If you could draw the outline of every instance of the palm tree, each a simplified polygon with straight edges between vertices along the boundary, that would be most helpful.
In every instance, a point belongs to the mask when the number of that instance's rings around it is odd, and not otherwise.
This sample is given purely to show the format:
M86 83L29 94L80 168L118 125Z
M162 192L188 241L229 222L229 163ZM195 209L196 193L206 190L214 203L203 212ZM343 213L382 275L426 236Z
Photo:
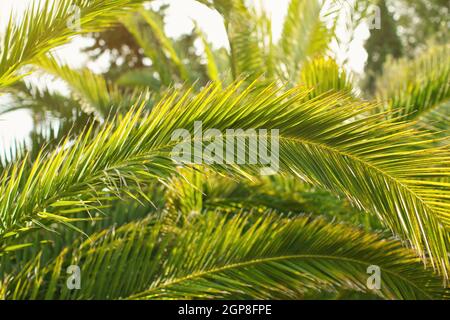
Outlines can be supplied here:
M3 165L0 180L0 295L6 299L86 299L245 298L260 299L340 297L349 291L385 299L442 299L448 297L449 245L449 151L446 133L429 130L435 123L427 112L448 109L448 47L437 48L414 61L396 61L386 66L383 78L404 72L387 90L379 80L379 101L368 101L358 94L351 76L327 54L338 15L334 8L321 1L291 0L280 41L271 39L271 22L266 13L241 1L199 1L222 14L230 45L230 52L213 49L197 26L195 32L204 45L205 69L211 83L197 83L187 60L164 31L158 16L147 10L132 11L143 1L65 0L52 7L49 0L27 12L21 23L10 21L2 42L0 66L0 91L14 96L14 108L29 108L37 112L51 112L63 118L66 125L55 134L41 134L31 148L17 145L12 161ZM280 172L277 176L260 178L258 165L225 165L218 163L187 165L174 164L171 157L173 146L172 133L179 128L192 129L196 121L202 121L204 129L279 129ZM149 70L133 70L113 82L86 69L74 70L60 63L48 50L67 41L71 35L107 27L116 20L124 24L153 63ZM42 70L64 80L72 90L71 98L25 85L21 79L24 66L30 72ZM66 267L79 264L84 275L80 291L66 288ZM67 28L71 4L81 7L82 30ZM377 291L366 286L370 265L381 269L382 285ZM335 205L329 212L322 212L310 198L325 197ZM236 130L234 138L247 138ZM408 73L411 64L417 72ZM202 147L194 143L194 151Z

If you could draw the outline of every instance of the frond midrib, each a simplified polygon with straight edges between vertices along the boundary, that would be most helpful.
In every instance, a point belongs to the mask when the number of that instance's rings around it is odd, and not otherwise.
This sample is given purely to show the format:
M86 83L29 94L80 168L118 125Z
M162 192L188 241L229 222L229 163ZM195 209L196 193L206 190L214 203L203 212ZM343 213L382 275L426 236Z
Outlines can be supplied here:
M195 272L187 276L176 278L170 281L164 282L163 284L155 286L145 291L127 297L127 299L139 299L151 295L151 292L184 282L203 277L228 270L255 265L286 260L309 259L309 258L313 259L336 260L353 263L366 266L369 264L365 261L346 257L316 254L300 254L298 255L289 255L274 257L268 257L248 260L248 261L239 262L214 268L204 271ZM400 274L380 266L380 270L400 279L406 282L430 299L434 299L432 296L409 279L404 277Z
M378 167L374 164L355 155L336 148L330 145L320 142L298 137L280 135L279 138L282 140L308 145L310 145L321 148L350 159L354 161L372 169L395 183L412 195L426 208L432 212L434 212L434 209L428 205L428 203L418 194L407 185L405 181L396 177L395 177L386 171ZM237 134L232 136L237 137L248 137L253 135L245 134ZM167 144L165 147L161 147L160 150L171 146L172 144ZM195 139L195 138L190 141L203 141L203 139ZM223 138L231 135L222 134ZM258 136L269 136L267 135L259 134Z
M396 184L408 192L421 203L423 207L434 212L433 208L429 206L427 202L418 194L407 185L400 179L392 175L373 164L355 155L336 148L325 143L298 137L280 135L279 138L286 141L291 142L314 146L332 152L341 156L346 157L364 166L372 169ZM147 152L142 152L134 156L118 162L114 165L100 170L95 174L91 175L89 180L95 180L101 177L104 170L112 170L126 166L130 161L139 160L147 157L152 153L156 154L172 146L176 145L177 142L171 142L156 148ZM236 137L248 137L253 135L243 133L245 134L236 134L232 135L222 134L223 137L231 136ZM57 198L53 197L47 201L47 206L43 206L43 210ZM202 138L194 138L190 140L191 142L200 141L206 141ZM87 181L83 181L82 184L88 183ZM63 195L57 197L60 198L65 196ZM266 136L261 134L260 134L257 136ZM37 211L41 212L38 208Z
M387 172L377 167L373 164L352 154L346 152L335 148L326 144L321 143L308 140L291 137L285 138L287 137L280 136L280 140L281 139L289 141L289 140L306 144L314 145L341 155L349 158L365 166L369 167L375 171L379 172L382 175L388 178L400 186L413 195L426 207L433 211L435 211L429 207L425 200L424 200L414 191L410 189L411 188L399 179L393 176Z

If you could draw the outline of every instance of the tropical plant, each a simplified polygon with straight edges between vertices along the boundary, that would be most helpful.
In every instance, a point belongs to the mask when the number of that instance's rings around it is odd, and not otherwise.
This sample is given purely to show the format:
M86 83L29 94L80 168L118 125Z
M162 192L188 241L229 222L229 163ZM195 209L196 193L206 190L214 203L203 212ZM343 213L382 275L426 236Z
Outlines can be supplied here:
M36 117L31 143L19 143L11 150L6 150L0 170L0 296L5 299L170 299L176 298L289 299L333 298L370 296L386 299L447 299L448 295L450 236L450 151L448 143L448 123L441 115L448 107L449 75L448 46L435 47L413 60L388 61L377 83L377 100L371 101L358 90L353 76L333 59L330 49L339 15L339 7L324 1L291 0L280 40L273 40L269 13L242 0L199 0L222 15L231 49L215 49L197 24L190 34L202 43L203 63L166 35L160 13L139 5L144 1L65 0L53 5L47 0L29 10L21 21L10 20L0 46L0 90L13 101L3 113L26 107ZM193 129L197 121L202 121L203 129L233 130L232 139L249 139L253 131L259 138L272 138L272 128L279 131L279 173L261 178L258 164L227 164L227 152L205 155L201 164L182 164L172 161L174 142L172 135L176 129ZM75 70L61 62L50 50L68 41L71 36L104 29L119 24L132 35L151 65L131 70L124 68L113 78L92 72L87 68ZM23 75L34 72L50 74L68 84L70 96L31 85ZM81 290L70 290L66 285L66 267L79 264L84 275ZM381 268L382 286L375 291L366 286L368 266ZM81 8L81 29L68 28L72 5ZM190 138L194 155L212 141L206 136ZM57 128L48 123L48 113L59 119ZM245 158L252 157L246 148Z

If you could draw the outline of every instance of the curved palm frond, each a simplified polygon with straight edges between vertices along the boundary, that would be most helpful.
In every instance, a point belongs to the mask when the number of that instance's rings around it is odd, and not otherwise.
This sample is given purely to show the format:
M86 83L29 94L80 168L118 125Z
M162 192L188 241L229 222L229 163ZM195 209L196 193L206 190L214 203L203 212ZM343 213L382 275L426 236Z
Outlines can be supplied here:
M256 215L239 214L231 218L214 213L206 213L197 217L188 227L168 232L161 224L148 219L137 221L116 229L105 230L92 235L91 239L63 250L52 263L40 264L39 256L16 275L7 279L3 285L3 298L14 299L111 299L115 298L136 299L189 299L198 298L271 299L294 299L303 297L318 290L325 291L347 290L374 294L387 299L442 299L448 295L441 283L440 278L425 270L419 260L411 251L403 248L399 242L381 239L378 235L363 232L341 224L330 224L321 219L312 219L308 217L282 218L270 214ZM66 286L67 275L64 270L70 265L78 265L81 270L81 289L69 291ZM376 266L380 269L381 285L379 290L370 290L367 285L369 266Z
M289 80L290 83L297 83L299 78L300 71L302 64L312 57L325 54L331 40L334 35L334 28L327 28L324 19L326 16L330 16L333 12L324 12L324 1L320 0L304 1L306 0L291 0L289 6L280 41L280 59L283 63L285 67L285 74L284 79Z
M258 37L257 28L257 17L256 12L252 12L253 8L249 8L244 5L242 1L233 1L235 4L232 9L224 16L227 33L231 51L230 54L232 71L235 79L242 75L248 76L250 81L257 78L266 72L266 68L264 54L260 46L261 42Z
M216 82L219 86L221 83L220 72L219 67L216 61L216 57L215 56L212 48L205 35L195 22L195 31L196 33L202 41L203 46L206 57L206 63L207 73L210 80Z
M149 115L145 115L144 107L133 110L115 122L105 125L93 139L87 139L85 135L63 145L53 153L38 158L27 176L23 176L23 164L17 164L5 173L0 180L0 237L33 222L39 224L43 220L71 221L65 214L67 207L75 207L81 211L94 210L101 199L125 192L133 188L145 199L145 194L139 193L139 186L150 179L164 179L176 173L176 166L171 157L173 147L180 141L171 140L175 129L193 129L195 121L202 121L204 129L214 128L224 132L229 129L278 129L280 170L337 193L346 195L353 203L380 218L395 234L410 242L424 259L445 275L448 269L449 227L448 201L450 192L448 184L426 179L450 176L448 147L428 148L429 142L428 134L415 131L409 124L384 119L384 114L361 117L377 106L359 102L339 94L327 95L306 101L308 91L298 88L285 91L275 86L259 86L257 82L247 88L238 83L223 90L213 85L194 96L189 91L181 96L176 94L165 97L157 104ZM222 161L212 162L211 169L246 176L259 174L260 165L228 165L222 154ZM247 139L252 133L236 131L230 136ZM194 150L202 148L209 138L197 138L203 145L193 145ZM259 138L266 138L271 135L260 133Z
M32 83L28 83L25 81L19 81L5 90L11 102L1 108L0 115L10 112L22 109L27 109L32 110L34 114L42 115L48 112L54 116L67 118L71 118L74 109L80 109L78 102L56 91L51 89L47 86L38 86Z
M46 86L38 86L34 84L23 81L18 81L7 89L9 101L7 105L0 113L0 115L15 111L21 109L26 109L31 112L34 126L30 133L28 138L22 141L15 141L10 148L1 150L0 158L2 163L0 165L0 171L4 170L9 164L26 156L31 165L40 152L42 148L50 149L55 148L66 138L70 136L74 136L84 131L86 126L94 121L93 117L83 112L78 101L56 91L52 90Z
M11 16L1 40L0 49L0 89L8 86L20 79L23 75L18 74L19 69L41 55L56 47L68 42L72 36L105 28L117 19L118 15L123 14L124 10L135 8L144 2L143 0L67 0L58 1L45 0L34 3L25 13L19 23ZM81 31L70 25L71 20L78 18ZM75 15L75 7L79 12L79 17Z
M353 88L352 85L352 80L345 70L342 70L333 59L324 57L319 57L307 62L303 65L300 74L300 84L313 89L309 95L309 98L314 98L328 92L333 91L346 92L350 94Z
M240 181L226 177L215 175L207 174L202 188L190 188L184 184L183 188L193 189L199 193L203 193L203 208L211 211L218 210L231 213L242 210L246 211L261 212L269 211L283 213L289 212L291 215L310 214L314 216L322 215L338 222L348 223L362 228L367 231L381 231L390 234L382 224L378 218L366 212L362 212L356 208L344 197L337 196L326 190L306 184L291 176L278 175L258 178L253 181ZM194 193L180 193L172 195L182 197L181 203L191 203L198 195ZM178 211L184 212L178 207ZM177 202L177 198L173 202Z
M420 125L430 128L435 124L440 113L445 114L450 98L450 45L444 45L442 46L432 47L421 55L414 59L410 60L404 58L397 61L389 61L385 64L383 76L377 80L378 95L381 100L388 102L388 108L393 111L393 115L398 116L402 116L407 119L418 120ZM440 122L444 124L449 122L445 115Z
M265 29L264 35L267 35L267 25L263 25L264 13L259 12L253 7L247 6L244 0L218 1L199 0L199 2L204 4L216 10L223 16L225 28L227 33L230 46L230 66L232 71L233 79L236 80L239 76L243 75L247 76L249 81L253 80L264 74L270 76L268 67L270 67L271 63L266 63L266 54L264 45L268 43L261 37L261 28ZM270 42L269 46L273 45Z
M146 10L140 13L142 17L146 23L150 28L157 43L159 48L167 55L169 60L175 65L175 69L179 76L182 81L190 81L189 73L178 54L170 39L165 35L163 23L158 24L158 17L151 11Z
M126 110L136 101L138 94L137 89L133 92L121 90L117 85L108 81L102 76L94 73L86 67L79 70L75 70L62 63L52 56L41 56L34 64L44 71L65 81L74 94L75 98L80 101L80 106L83 111L88 114L94 114L100 121L112 114L115 114L120 111Z
M189 77L188 70L182 61L171 40L164 34L163 23L159 17L151 11L144 10L138 13L133 13L122 18L121 21L128 30L134 37L143 50L146 56L151 59L153 67L157 70L160 82L167 88L176 81L194 83Z
M172 178L167 185L167 190L165 195L167 212L172 214L165 214L170 219L166 219L173 222L183 220L179 218L188 218L201 212L204 208L203 201L204 194L203 189L204 187L205 173L195 169L189 168L179 168L180 175Z

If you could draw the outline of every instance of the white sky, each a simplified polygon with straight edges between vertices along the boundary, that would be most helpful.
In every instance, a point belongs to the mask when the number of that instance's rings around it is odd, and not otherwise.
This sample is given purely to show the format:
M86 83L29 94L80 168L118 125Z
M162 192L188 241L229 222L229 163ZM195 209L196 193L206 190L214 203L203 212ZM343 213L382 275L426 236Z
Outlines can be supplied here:
M166 34L175 37L191 30L193 25L191 20L195 20L207 36L208 40L216 47L227 45L226 34L220 15L204 6L193 0L156 0L156 2L170 3L166 23ZM32 121L27 111L23 110L0 116L0 150L9 147L12 141L17 139L21 140L27 136L32 127ZM76 36L72 42L58 49L57 53L65 62L74 67L86 65L96 72L102 72L107 68L107 64L101 60L96 63L88 62L84 54L80 53L80 49L88 45L90 40ZM360 28L356 34L355 40L350 44L349 59L349 68L356 73L362 73L367 55L363 47L364 41L368 36L368 28ZM274 39L278 38L282 29L282 23L290 0L254 0L261 1L266 9L272 16ZM30 3L37 0L0 0L0 34L4 28L11 10L19 16L28 7ZM345 37L345 32L338 30L338 35ZM343 59L335 47L338 60ZM0 104L5 104L8 100L0 99Z

